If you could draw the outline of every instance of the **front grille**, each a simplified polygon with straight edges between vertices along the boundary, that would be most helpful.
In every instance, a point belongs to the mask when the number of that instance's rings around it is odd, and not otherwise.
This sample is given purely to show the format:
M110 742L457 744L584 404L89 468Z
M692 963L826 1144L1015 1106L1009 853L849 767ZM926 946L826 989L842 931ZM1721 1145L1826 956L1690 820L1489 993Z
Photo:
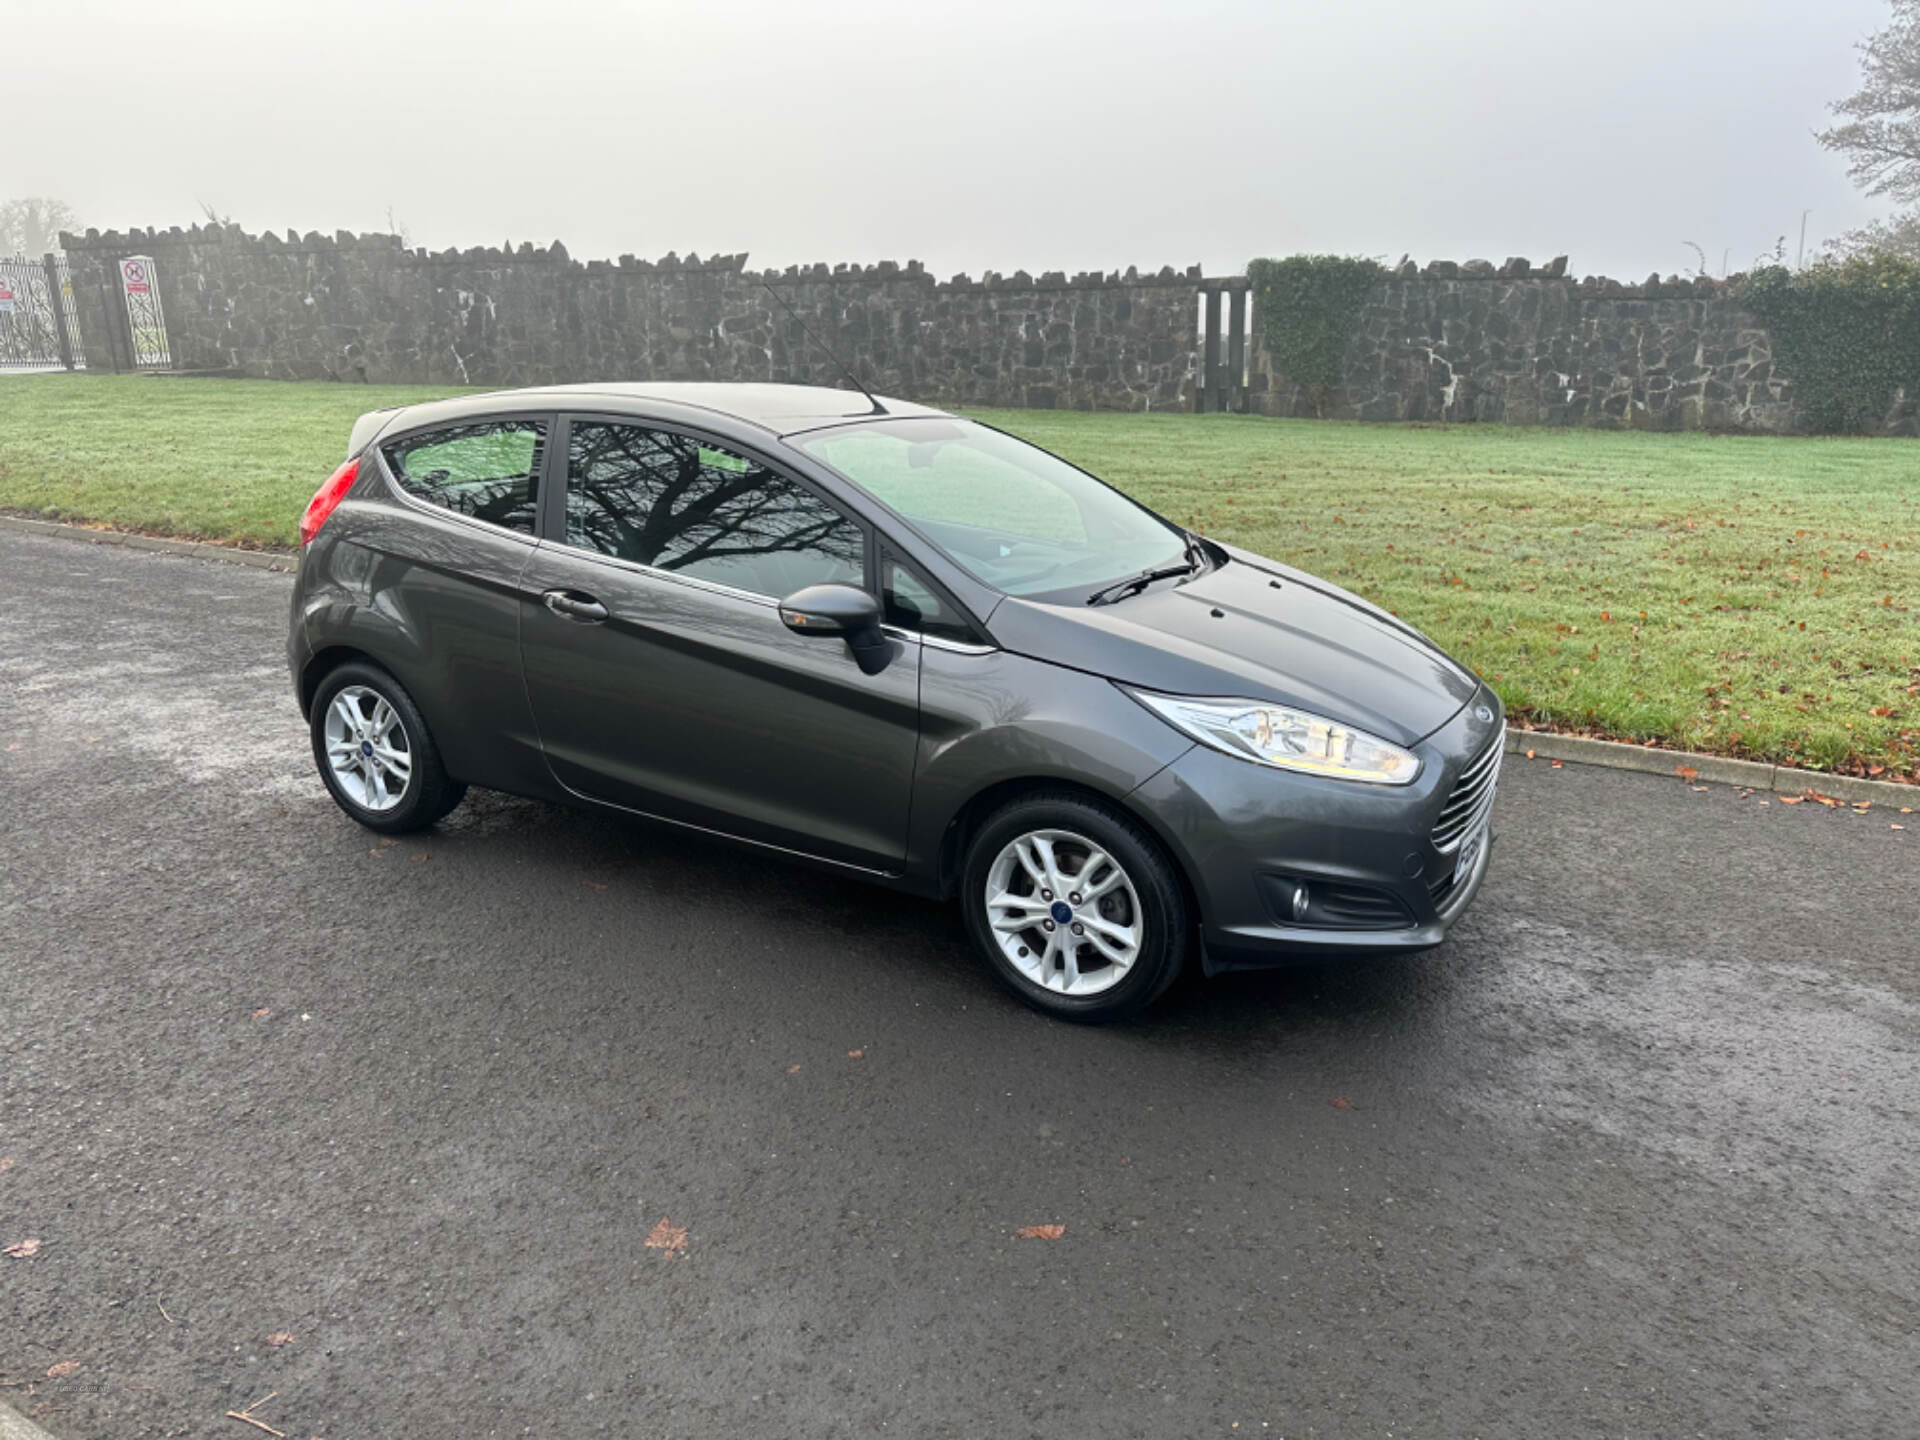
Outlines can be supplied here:
M1458 779L1432 832L1433 845L1444 854L1450 854L1485 821L1493 805L1504 747L1504 724L1485 751L1469 763Z

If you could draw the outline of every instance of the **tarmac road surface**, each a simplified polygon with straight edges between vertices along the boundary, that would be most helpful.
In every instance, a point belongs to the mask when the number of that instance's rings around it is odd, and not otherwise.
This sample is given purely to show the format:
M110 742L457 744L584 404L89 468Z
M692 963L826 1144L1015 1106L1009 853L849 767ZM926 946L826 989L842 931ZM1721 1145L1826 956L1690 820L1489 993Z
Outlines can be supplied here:
M286 576L188 559L0 533L0 1247L39 1244L0 1263L0 1398L61 1437L258 1436L224 1412L246 1408L292 1438L557 1436L1902 1437L1920 1435L1920 882L1920 815L1838 812L1665 779L1509 759L1491 882L1447 946L1426 956L1185 985L1139 1023L1097 1031L1050 1023L1005 998L975 965L953 912L688 835L479 792L431 834L385 845L338 814L317 780L282 665Z

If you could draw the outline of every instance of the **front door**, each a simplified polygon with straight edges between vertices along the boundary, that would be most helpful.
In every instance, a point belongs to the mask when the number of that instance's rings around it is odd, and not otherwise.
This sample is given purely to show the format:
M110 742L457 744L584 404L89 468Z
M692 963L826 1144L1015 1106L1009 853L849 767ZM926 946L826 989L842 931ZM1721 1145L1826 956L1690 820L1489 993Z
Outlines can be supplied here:
M812 490L758 460L670 427L576 417L563 426L566 479L564 523L552 526L523 576L522 657L535 719L552 774L567 789L596 800L866 867L893 870L904 852L918 728L919 644L895 641L892 662L877 675L864 675L841 639L793 635L778 618L777 600L813 582L865 583L866 531Z

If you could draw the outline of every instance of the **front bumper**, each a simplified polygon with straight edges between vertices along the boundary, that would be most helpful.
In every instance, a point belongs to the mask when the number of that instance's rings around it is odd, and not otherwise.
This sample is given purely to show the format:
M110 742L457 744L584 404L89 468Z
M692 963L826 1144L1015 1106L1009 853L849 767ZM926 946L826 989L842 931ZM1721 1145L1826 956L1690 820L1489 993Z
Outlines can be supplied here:
M1412 952L1437 946L1478 892L1487 872L1494 843L1489 822L1457 849L1443 852L1433 841L1434 827L1463 770L1501 740L1502 716L1498 700L1485 688L1450 721L1413 748L1425 763L1415 783L1402 787L1370 786L1280 771L1197 746L1144 784L1131 798L1160 831L1192 882L1198 900L1206 972L1271 966L1332 957ZM1303 912L1291 902L1300 890L1307 896Z

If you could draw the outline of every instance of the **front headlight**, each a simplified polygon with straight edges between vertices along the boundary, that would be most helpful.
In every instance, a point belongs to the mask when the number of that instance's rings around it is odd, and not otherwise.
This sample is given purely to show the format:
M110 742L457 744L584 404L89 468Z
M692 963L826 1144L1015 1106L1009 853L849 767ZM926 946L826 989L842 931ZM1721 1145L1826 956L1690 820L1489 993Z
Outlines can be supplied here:
M1354 728L1309 713L1248 700L1178 697L1122 687L1130 696L1200 742L1231 755L1288 770L1372 784L1406 785L1420 773L1421 761L1408 751Z

